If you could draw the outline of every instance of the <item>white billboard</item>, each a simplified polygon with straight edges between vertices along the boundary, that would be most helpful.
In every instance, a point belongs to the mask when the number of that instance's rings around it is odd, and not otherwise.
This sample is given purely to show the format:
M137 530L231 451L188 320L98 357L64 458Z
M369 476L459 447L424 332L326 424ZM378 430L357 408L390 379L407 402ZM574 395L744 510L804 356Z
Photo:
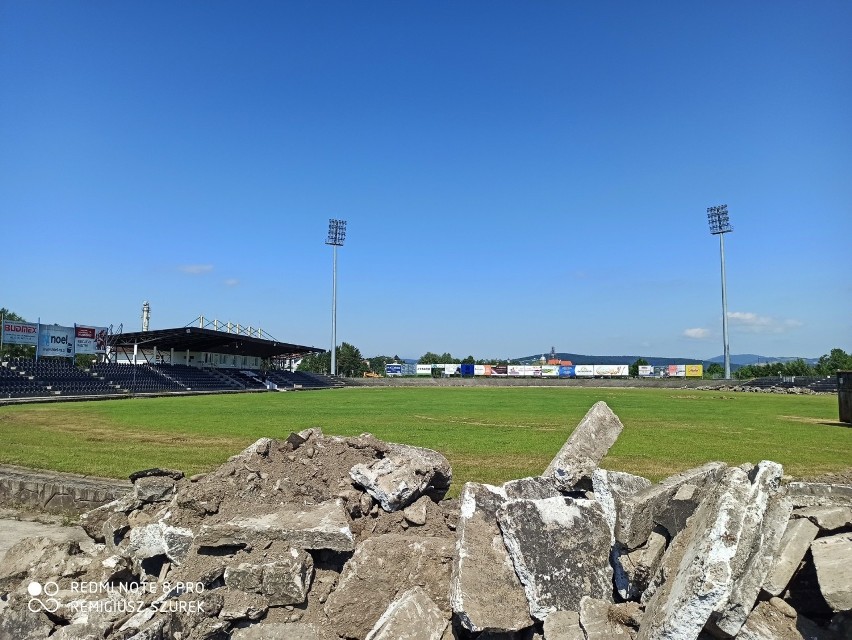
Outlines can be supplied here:
M460 364L456 363L448 364L438 365L443 367L445 376L461 375Z
M77 325L75 328L75 352L78 354L97 354L106 352L106 348L108 329L104 327L94 327Z
M522 377L524 374L524 367L520 365L508 365L507 375L509 376L518 377Z
M629 376L629 365L625 364L617 364L615 365L593 365L594 369L594 375L597 376L607 377L620 376Z
M559 377L559 365L542 365L541 368L541 377Z
M654 377L654 367L650 365L639 365L638 369L638 373L640 377Z
M34 346L38 344L38 324L32 323L4 320L2 330L3 344L13 344Z
M477 376L485 376L486 374L486 369L485 365L477 364L479 365L474 365L474 375Z
M594 377L594 365L575 365L575 377Z
M416 364L416 375L426 375L428 376L432 374L432 364Z
M58 325L46 325L42 324L39 329L38 352L39 356L56 356L71 357L73 354L75 335L74 327L66 327Z

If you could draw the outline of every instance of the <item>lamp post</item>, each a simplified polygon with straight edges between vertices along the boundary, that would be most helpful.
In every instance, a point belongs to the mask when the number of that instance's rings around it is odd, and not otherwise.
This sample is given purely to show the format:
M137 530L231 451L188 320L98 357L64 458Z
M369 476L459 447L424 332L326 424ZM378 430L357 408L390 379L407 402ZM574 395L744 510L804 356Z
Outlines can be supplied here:
M331 375L337 375L336 358L336 302L337 280L337 248L343 246L346 234L346 229L347 221L338 219L330 219L329 224L328 237L325 243L332 246L333 250L333 287L332 310L332 334L331 357Z
M724 234L732 231L726 204L707 208L707 216L711 234L719 236L720 244L721 270L723 325L724 373L725 379L730 379L731 375L730 360L730 353L728 339L728 323L724 243Z

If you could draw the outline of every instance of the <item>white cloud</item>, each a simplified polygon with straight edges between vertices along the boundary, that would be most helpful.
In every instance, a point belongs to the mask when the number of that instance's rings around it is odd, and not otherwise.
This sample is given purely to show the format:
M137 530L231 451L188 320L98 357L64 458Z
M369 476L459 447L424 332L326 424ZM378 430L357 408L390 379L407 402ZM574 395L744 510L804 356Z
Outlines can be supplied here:
M693 339L704 339L710 336L710 331L705 328L688 328L683 331L683 336Z
M230 287L234 287L238 285L240 281L236 278L228 278L223 281L223 285Z
M214 269L213 265L207 264L193 264L189 265L181 265L178 269L182 272L191 275L199 275L211 272Z
M762 316L752 312L728 312L728 318L731 324L745 332L752 333L783 333L789 330L801 327L803 323L799 320L793 319L778 320L768 316Z

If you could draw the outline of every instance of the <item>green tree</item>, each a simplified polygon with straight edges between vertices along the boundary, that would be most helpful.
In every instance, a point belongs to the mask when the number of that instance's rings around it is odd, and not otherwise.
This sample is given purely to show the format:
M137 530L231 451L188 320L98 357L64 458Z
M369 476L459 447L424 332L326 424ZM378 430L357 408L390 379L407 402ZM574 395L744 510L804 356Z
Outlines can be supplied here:
M852 370L852 355L848 354L842 349L838 348L833 348L830 353L820 356L816 369L820 375L829 376L835 375L838 370Z
M310 354L303 357L298 366L297 370L301 371L327 374L330 370L330 351L325 352Z
M362 377L364 372L367 371L367 365L359 349L350 343L344 342L336 349L336 362L338 375L346 377Z
M448 364L456 363L460 363L458 359L453 357L450 353L446 352L440 356L441 360L438 362Z
M390 363L400 363L401 361L398 356L388 356L380 355L367 359L370 371L384 376L386 372L386 365Z
M421 356L418 361L419 364L438 364L442 363L441 356L437 354L430 351Z
M461 364L474 364L477 362L476 361L472 355L470 355L462 360L461 359Z
M648 366L649 362L643 358L638 358L629 368L629 375L632 377L638 377L639 373L639 366Z
M800 358L795 360L785 363L783 369L783 375L792 376L812 376L816 375L816 369Z
M724 377L724 368L722 364L714 362L709 365L704 371L704 377L710 379L716 379Z

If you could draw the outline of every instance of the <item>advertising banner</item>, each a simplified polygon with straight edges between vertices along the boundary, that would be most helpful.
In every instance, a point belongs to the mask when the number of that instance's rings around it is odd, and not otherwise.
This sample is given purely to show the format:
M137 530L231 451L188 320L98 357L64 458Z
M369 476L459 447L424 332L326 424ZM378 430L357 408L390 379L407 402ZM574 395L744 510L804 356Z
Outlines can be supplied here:
M625 364L623 365L594 365L594 376L601 376L610 377L617 376L629 376L629 365Z
M685 377L685 369L686 369L685 365L669 365L668 368L667 373L669 377Z
M657 365L653 367L654 371L654 377L664 377L668 375L668 366L664 365Z
M486 374L486 365L474 365L474 375L477 376L485 376Z
M572 365L564 365L559 367L559 378L575 378L575 367Z
M75 327L75 352L78 354L92 354L105 353L108 332L108 328L100 327L81 326L79 325Z
M686 371L685 373L686 377L703 377L703 364L687 364L686 367Z
M475 369L475 365L471 364L461 364L460 369L461 375L465 377L470 377L474 376Z
M402 376L402 364L386 364L386 376Z
M650 365L640 365L638 368L638 375L641 377L650 377L654 376L654 367Z
M508 365L490 365L490 376L508 376Z
M39 356L53 356L72 357L73 353L75 336L74 328L57 325L46 325L42 324L39 331L38 348Z
M543 365L541 368L541 377L558 377L560 367L557 365Z
M432 364L416 364L416 375L432 375Z
M594 377L594 365L574 365L575 375L577 377Z
M524 375L523 370L523 366L519 365L508 365L508 375L514 377L521 377Z
M32 323L4 320L2 330L3 344L13 344L34 346L38 344L38 324Z
M522 375L526 377L541 377L542 367L541 365L525 365L521 367L522 371Z
M460 364L454 363L452 364L443 364L444 372L446 376L461 375L461 368Z

